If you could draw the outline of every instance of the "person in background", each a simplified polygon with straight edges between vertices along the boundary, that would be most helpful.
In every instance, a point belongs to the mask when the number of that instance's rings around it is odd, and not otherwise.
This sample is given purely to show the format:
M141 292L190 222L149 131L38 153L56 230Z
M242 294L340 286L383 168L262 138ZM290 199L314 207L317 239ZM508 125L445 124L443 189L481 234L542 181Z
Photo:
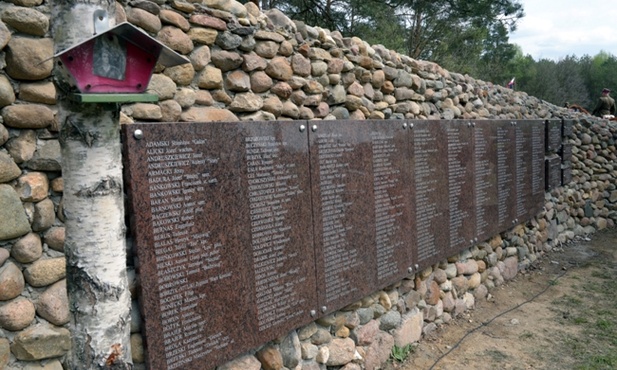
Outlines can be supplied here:
M609 95L611 91L605 87L602 91L602 94L597 103L593 111L592 110L592 115L601 117L606 118L613 118L605 116L614 116L616 112L615 100L611 97Z

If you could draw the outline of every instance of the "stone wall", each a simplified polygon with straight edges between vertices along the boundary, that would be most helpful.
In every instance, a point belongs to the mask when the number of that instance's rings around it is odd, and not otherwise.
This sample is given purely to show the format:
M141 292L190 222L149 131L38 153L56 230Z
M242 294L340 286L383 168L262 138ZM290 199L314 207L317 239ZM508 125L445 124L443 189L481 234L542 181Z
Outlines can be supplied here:
M520 92L445 70L433 63L414 60L377 45L371 46L356 38L345 38L337 33L291 21L275 9L262 14L251 2L245 6L233 0L135 1L124 7L118 3L117 22L129 20L191 60L191 64L156 70L148 90L159 97L159 104L134 104L122 106L121 120L123 124L139 121L177 121L329 119L523 119L574 118L572 183L547 193L545 208L535 219L469 249L332 314L234 360L218 369L322 369L339 367L346 370L373 369L388 358L392 346L410 344L487 297L491 289L514 277L546 252L578 236L613 226L617 218L616 125L562 109ZM14 0L0 4L0 368L16 369L34 365L59 370L70 343L63 248L64 238L60 148L58 140L57 91L52 81L53 51L49 0ZM132 350L137 369L145 366L138 311L133 309ZM132 272L132 293L137 296L136 276Z

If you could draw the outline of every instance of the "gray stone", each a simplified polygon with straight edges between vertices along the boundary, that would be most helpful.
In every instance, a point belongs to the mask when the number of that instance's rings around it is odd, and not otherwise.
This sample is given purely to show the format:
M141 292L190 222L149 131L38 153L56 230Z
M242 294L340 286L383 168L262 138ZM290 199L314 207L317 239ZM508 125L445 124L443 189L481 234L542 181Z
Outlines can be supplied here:
M70 332L64 328L59 328L42 324L38 324L19 333L15 337L11 346L11 351L17 359L27 361L33 361L62 356L66 354L70 348Z
M149 32L153 33L157 33L162 27L162 23L159 17L145 10L131 7L126 12L127 21L135 25L140 27Z
M146 92L157 95L160 100L164 100L173 98L176 91L177 87L174 81L169 77L165 75L161 74L154 74L151 79Z
M182 86L187 86L191 84L196 73L193 65L189 63L179 65L165 68L163 74L171 78L177 85Z
M332 337L329 331L322 328L318 328L314 334L310 337L312 343L317 346L331 342L332 338Z
M220 32L215 40L215 44L224 50L232 50L238 48L242 44L243 38L239 35L227 31L223 32Z
M327 366L339 366L344 365L350 362L354 359L355 349L355 345L353 340L349 338L334 338L327 346L329 350L329 357L326 363Z
M61 171L61 151L59 142L56 140L41 140L32 159L26 163L29 169L40 171Z
M9 76L15 79L24 80L41 80L50 76L53 68L53 40L50 38L35 39L26 37L12 37L7 46L6 61L6 71Z
M143 338L140 333L135 333L130 335L130 343L132 359L134 363L141 363L145 362L145 354L144 349Z
M12 86L8 79L4 75L0 75L0 108L15 103L15 94Z
M0 368L4 369L8 364L10 359L10 343L8 339L4 338L0 338Z
M66 286L66 280L64 279L55 283L45 290L39 297L36 303L36 310L37 314L56 326L62 326L69 322L70 316L69 309L69 305Z
M297 331L293 331L280 343L280 351L283 359L283 363L286 368L292 369L296 367L300 362L302 358L302 354L301 350L300 341L296 332Z
M2 124L0 124L0 145L3 145L8 141L9 137L9 133L5 126Z
M21 173L21 169L17 165L11 156L3 152L0 152L0 183L6 183L10 181L19 177ZM2 212L0 209L0 213ZM0 225L0 229L2 228Z
M15 264L11 262L6 262L0 269L0 301L5 301L10 300L20 295L25 287L25 283L23 275L21 271Z
M229 362L224 364L217 367L218 370L261 370L261 364L258 359L251 355L245 355L237 358Z
M30 325L35 317L35 311L34 304L26 298L21 297L15 299L0 307L0 327L10 331L18 331L23 329Z
M423 314L416 307L402 317L402 321L400 327L393 332L394 341L397 346L402 347L420 340L422 334L423 322Z
M11 256L17 261L21 263L29 263L33 262L38 259L42 256L43 250L41 239L39 235L34 233L29 233L17 241L13 246L11 250Z
M395 328L399 326L401 322L401 315L398 311L392 310L390 311L389 311L384 315L380 317L380 330L384 331L388 331Z
M31 227L22 204L18 195L12 187L8 185L0 185L0 219L4 220L0 224L0 240L6 240L16 238L31 232Z
M374 369L378 368L390 358L390 354L393 346L394 346L394 338L389 333L379 332L375 338L373 342L366 350L364 357L364 365L366 369Z
M188 55L194 48L193 42L189 36L180 29L175 27L169 26L165 26L159 31L157 35L157 39L164 44L181 54Z
M4 107L1 112L5 124L10 127L22 129L36 129L47 128L55 123L54 113L48 106L37 104L21 104Z
M29 172L19 177L14 185L14 189L18 192L20 199L24 202L38 202L47 198L49 190L49 182L47 176L41 172Z
M19 136L8 141L6 148L13 159L15 163L20 164L28 161L33 158L34 154L36 151L36 143L37 139L36 135L36 131L32 130L22 130L19 135Z
M24 276L29 285L36 287L42 287L50 285L60 280L65 278L66 272L66 264L64 256L59 258L41 259L35 262L24 270Z
M37 36L44 36L49 28L49 20L46 15L32 8L20 7L8 7L2 14L2 21L14 28L18 31L24 33Z
M33 231L43 231L49 229L53 224L55 220L55 208L52 200L48 198L35 204L34 207L34 213L32 219L32 224L31 226Z
M10 252L6 249L4 248L0 248L0 266L2 266L10 256Z
M224 121L238 121L238 118L233 113L226 109L213 108L205 107L193 107L184 112L183 112L180 118L181 121L192 122Z

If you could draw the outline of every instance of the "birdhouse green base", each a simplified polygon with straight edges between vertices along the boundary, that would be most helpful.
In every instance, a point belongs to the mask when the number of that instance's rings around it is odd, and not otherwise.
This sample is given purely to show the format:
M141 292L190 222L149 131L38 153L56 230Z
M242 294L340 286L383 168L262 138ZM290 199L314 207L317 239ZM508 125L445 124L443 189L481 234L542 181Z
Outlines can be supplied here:
M147 102L158 102L158 96L153 94L148 94L144 93L140 94L131 93L121 94L112 94L108 93L100 94L84 94L76 93L69 96L71 100L80 103L124 103Z

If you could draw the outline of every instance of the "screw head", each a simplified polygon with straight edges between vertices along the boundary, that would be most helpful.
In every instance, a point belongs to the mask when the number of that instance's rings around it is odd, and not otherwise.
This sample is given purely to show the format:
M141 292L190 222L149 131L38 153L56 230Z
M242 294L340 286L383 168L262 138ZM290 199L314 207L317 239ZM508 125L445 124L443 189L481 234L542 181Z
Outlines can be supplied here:
M310 315L311 317L315 317L316 315L316 310L310 310Z
M134 135L133 133L135 139L140 140L144 137L144 134L142 130L140 129L138 129L134 131Z
M304 132L306 130L306 126L304 125L300 125L299 127L299 131L302 132Z
M411 274L413 271L413 267L408 267L407 271Z
M316 125L312 125L311 129L313 132L317 131L318 126Z
M324 313L327 311L327 306L322 306L321 308L321 312Z
M403 123L402 127L404 128L402 129L407 129L408 128L408 124L407 123Z

